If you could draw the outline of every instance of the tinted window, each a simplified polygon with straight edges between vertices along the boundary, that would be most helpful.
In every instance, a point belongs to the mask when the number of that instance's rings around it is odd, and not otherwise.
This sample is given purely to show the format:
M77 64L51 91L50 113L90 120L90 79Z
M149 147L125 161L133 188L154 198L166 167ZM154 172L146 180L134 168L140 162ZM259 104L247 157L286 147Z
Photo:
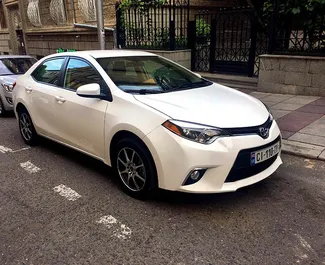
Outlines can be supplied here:
M59 77L61 68L65 60L64 58L58 58L60 59L55 59L46 61L33 72L32 75L37 81L55 85L58 85Z
M102 84L102 79L100 75L94 68L84 61L82 60L74 59L70 59L66 72L65 81L64 83L66 88L77 90L80 86L93 83L96 83L100 85Z
M36 60L32 58L8 58L4 59L1 59L0 62L0 75L16 75L23 74L27 71L28 71L31 66L36 62Z

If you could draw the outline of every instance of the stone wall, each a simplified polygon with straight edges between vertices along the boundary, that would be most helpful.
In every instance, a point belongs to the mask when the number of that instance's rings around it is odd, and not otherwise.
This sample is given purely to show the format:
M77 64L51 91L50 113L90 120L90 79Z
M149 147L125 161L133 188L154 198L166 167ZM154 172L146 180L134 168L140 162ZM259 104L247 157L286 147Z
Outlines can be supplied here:
M9 53L9 54L12 53L11 48L10 50L9 43L10 39L9 34L8 32L0 31L0 54Z
M151 52L171 60L189 69L191 69L191 50L180 50L174 51L148 50L148 52Z
M280 55L262 55L260 58L260 67L258 87L258 91L274 93L292 94L299 95L325 96L325 57L288 56Z
M53 34L39 35L27 34L26 39L28 50L28 54L37 57L45 56L51 54L56 53L57 49L61 48L66 49L74 49L78 51L83 50L94 50L99 49L99 47L97 35L97 31L94 30L93 33L81 34L77 32L74 34L62 34L58 35L54 33ZM106 49L113 49L113 38L112 34L106 33Z

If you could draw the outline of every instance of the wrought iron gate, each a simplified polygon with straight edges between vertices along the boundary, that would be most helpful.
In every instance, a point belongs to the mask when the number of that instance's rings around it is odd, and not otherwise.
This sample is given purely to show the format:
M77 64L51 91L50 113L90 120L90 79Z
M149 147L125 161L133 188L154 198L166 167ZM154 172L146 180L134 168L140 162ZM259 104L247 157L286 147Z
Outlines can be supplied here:
M193 63L194 69L196 71L237 74L252 76L258 72L258 53L264 53L264 47L261 42L257 44L257 37L262 37L257 35L257 20L253 9L233 9L231 10L223 10L213 13L203 13L195 15L196 32Z

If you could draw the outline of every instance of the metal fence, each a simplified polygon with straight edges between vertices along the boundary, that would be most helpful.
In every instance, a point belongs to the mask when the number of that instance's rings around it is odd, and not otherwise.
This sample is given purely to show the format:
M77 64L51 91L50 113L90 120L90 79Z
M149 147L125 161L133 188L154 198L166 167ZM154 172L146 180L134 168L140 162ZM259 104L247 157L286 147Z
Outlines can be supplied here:
M325 56L325 5L323 5L319 11L311 10L294 14L288 7L278 0L273 0L273 11L271 15L265 22L269 28L270 32L269 39L269 48L268 53L279 54L302 55L310 55Z
M164 3L159 5L159 0L156 4L152 2L145 2L143 6L130 6L127 8L123 8L120 3L116 3L117 33L118 46L122 48L155 49L161 49L174 50L187 48L188 44L187 33L188 35L187 29L189 18L189 0L166 0Z

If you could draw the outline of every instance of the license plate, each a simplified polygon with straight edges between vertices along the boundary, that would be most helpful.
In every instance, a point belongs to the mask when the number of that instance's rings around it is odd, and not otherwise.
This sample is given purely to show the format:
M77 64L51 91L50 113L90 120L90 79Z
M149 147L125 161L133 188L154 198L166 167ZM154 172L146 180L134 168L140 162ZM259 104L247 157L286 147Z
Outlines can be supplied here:
M280 149L280 142L277 143L267 148L253 152L251 154L251 165L254 165L265 161L273 157L279 153Z

